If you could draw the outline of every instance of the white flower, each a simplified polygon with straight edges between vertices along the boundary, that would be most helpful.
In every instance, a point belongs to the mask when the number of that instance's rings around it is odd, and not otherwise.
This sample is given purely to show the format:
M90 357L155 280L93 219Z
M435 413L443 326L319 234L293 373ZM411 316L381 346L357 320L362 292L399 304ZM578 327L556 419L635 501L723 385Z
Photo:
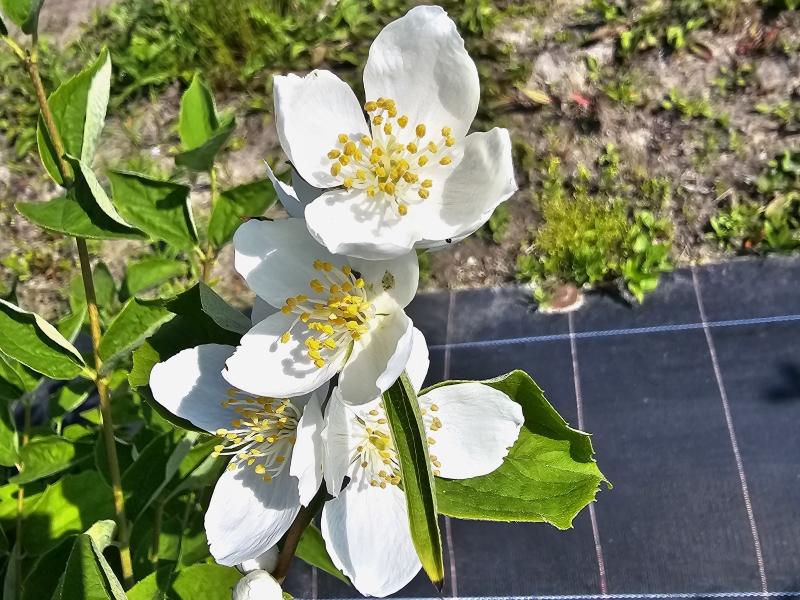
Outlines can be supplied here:
M382 597L398 591L414 577L421 567L410 536L406 500L400 486L399 464L380 398L364 405L356 406L345 403L341 389L333 391L326 413L326 424L322 434L325 445L324 471L328 492L336 496L323 507L321 529L331 558L362 594ZM430 448L430 457L435 475L447 478L461 479L488 474L498 468L518 436L523 420L521 407L502 392L480 383L459 383L433 389L418 397ZM419 390L428 366L427 350L421 334L415 330L414 350L406 370L412 383ZM351 479L341 490L345 476Z
M243 336L223 375L231 384L249 393L284 398L309 393L339 373L339 385L352 403L370 401L390 387L405 368L411 349L412 323L403 310L415 294L418 282L418 261L413 252L389 261L369 261L333 255L311 238L302 219L290 219L279 221L250 221L241 226L234 235L235 265L253 291L278 311L264 318Z
M232 591L232 600L282 600L283 594L281 587L277 581L268 573L262 570L256 570L251 572L240 580L236 585Z
M156 401L172 413L221 438L215 454L231 457L227 468L216 484L205 519L205 527L212 555L221 564L231 566L258 558L276 544L289 528L302 505L307 505L319 489L322 479L322 448L320 436L323 421L320 407L328 386L313 393L290 399L276 399L252 395L233 387L222 378L221 371L235 347L216 344L207 344L185 350L154 367L150 377L150 386Z
M279 555L279 550L278 546L273 546L265 552L255 558L241 562L237 567L241 572L246 574L258 570L262 570L270 573L274 571L277 566Z
M297 173L295 169L291 169L292 186L278 180L268 163L266 165L267 175L271 181L276 193L278 199L286 210L290 217L299 218L303 218L306 205L321 195L325 191L313 187L300 177Z
M466 135L477 111L480 91L477 71L453 22L439 6L418 6L383 29L372 44L363 75L369 124L350 86L328 71L317 70L302 78L295 75L274 77L276 123L280 142L295 169L308 185L327 190L305 207L305 219L312 234L332 252L371 260L399 256L414 248L432 248L465 237L484 224L498 204L509 198L516 190L509 134L504 128ZM298 210L304 202L293 203Z

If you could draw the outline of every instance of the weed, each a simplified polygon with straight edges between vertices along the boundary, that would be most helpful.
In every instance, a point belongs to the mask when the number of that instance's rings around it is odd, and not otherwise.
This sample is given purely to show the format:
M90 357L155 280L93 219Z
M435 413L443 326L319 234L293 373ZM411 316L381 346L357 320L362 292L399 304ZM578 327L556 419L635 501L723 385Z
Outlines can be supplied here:
M504 239L507 232L510 214L506 204L500 204L495 210L483 228L479 231L479 235L485 239L489 239L496 244L500 244Z
M752 63L737 63L732 66L721 66L717 76L713 79L713 84L720 95L725 96L742 91L752 85L753 74L754 68Z
M768 115L778 122L781 128L791 132L800 129L800 100L796 99L787 99L772 105L765 103L760 103L755 106L755 110L762 114Z

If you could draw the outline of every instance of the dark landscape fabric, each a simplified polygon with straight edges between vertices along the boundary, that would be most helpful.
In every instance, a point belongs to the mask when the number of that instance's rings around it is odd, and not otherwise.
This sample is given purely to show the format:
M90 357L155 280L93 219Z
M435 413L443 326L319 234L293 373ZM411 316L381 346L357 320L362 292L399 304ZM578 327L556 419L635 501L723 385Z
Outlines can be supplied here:
M743 260L675 272L640 306L632 307L607 295L588 295L585 306L570 315L547 315L536 312L528 290L516 288L472 290L419 295L409 313L426 335L432 353L429 380L489 378L516 368L530 372L569 423L592 433L600 467L615 487L599 493L597 502L577 517L572 530L560 531L546 524L508 524L441 519L448 582L442 597L595 599L600 598L800 598L800 259ZM297 561L285 587L299 597L317 599L356 597L356 592L327 575ZM438 597L436 590L420 575L396 597Z

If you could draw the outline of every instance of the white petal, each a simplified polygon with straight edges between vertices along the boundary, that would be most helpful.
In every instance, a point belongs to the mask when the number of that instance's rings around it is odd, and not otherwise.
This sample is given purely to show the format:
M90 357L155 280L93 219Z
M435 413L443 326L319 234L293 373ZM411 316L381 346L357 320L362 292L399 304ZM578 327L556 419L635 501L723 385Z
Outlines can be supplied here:
M273 546L254 559L247 560L238 565L237 568L245 574L254 571L261 570L270 573L276 569L279 555L279 550L278 546Z
M355 435L354 421L355 415L352 408L343 401L340 390L337 386L332 393L326 409L325 426L322 434L324 445L324 479L329 493L334 496L338 495L341 489L343 481L350 467L350 459L353 454L354 447L357 443Z
M316 70L303 77L292 75L274 77L274 89L276 124L281 145L295 168L310 185L323 188L336 186L337 182L329 172L331 160L326 155L337 143L337 136L342 133L359 137L369 132L361 107L355 95L348 85L330 71Z
M227 392L231 385L221 376L225 361L234 353L235 347L216 344L207 344L184 350L167 360L154 366L150 376L150 386L155 400L170 412L202 429L214 433L217 429L229 427L231 420L236 418L236 414L231 410L223 407L222 402L228 398Z
M299 218L303 218L305 205L301 203L293 187L285 183L277 178L268 163L265 163L268 177L272 183L278 199L290 217Z
M379 396L395 382L407 365L411 351L413 332L412 322L400 309L391 312L385 317L360 341L355 343L351 355L342 369L339 380L342 396L348 404L362 404L370 401Z
M415 220L418 224L422 239L415 244L419 248L438 246L445 239L457 240L473 232L485 223L499 204L507 199L517 190L512 161L510 137L507 130L495 128L488 132L471 134L466 138L463 159L444 181L435 181L429 199L413 207L406 216Z
M421 331L413 327L412 342L412 347L409 359L405 369L409 379L416 393L421 389L430 365L429 352L425 338Z
M297 436L291 459L290 474L298 479L298 486L301 504L307 506L316 494L322 482L323 472L322 474L323 449L321 434L323 423L319 393L314 393L304 409L297 427ZM323 391L327 392L328 386L323 386Z
M286 219L278 221L249 221L240 226L234 235L235 267L255 293L275 307L280 308L288 297L310 292L309 283L312 279L319 278L319 272L312 267L315 259L332 262L338 267L345 262L341 259L333 256L310 236L303 219Z
M256 295L251 312L251 322L253 326L267 317L277 312L279 310L260 297Z
M435 404L439 410L427 413L441 420L442 427L435 431L428 429L428 435L436 441L429 450L441 462L440 475L445 478L462 479L488 474L499 467L515 442L524 421L521 406L502 392L483 384L471 382L443 386L433 389L420 397L420 404L425 407Z
M328 551L335 565L347 575L359 592L365 595L384 597L399 590L412 580L421 567L411 539L404 493L397 486L373 487L363 480L352 481L338 497L326 503L322 511L321 530Z
M261 570L256 570L243 577L235 586L232 593L232 600L282 600L283 594L281 586L268 572Z
M232 471L226 470L217 482L205 518L205 527L211 553L219 564L232 566L257 557L276 544L289 528L300 508L296 479L285 469L270 482L266 482L250 468L243 467Z
M417 292L419 280L419 264L416 252L412 251L390 260L364 260L356 258L349 259L352 268L360 273L365 282L373 285L372 295L385 293L399 309L405 308L413 299Z
M430 132L437 134L442 127L449 126L457 138L465 136L476 114L480 94L477 68L465 50L464 43L453 22L439 6L420 6L412 9L403 17L387 25L374 40L364 72L364 86L367 101L383 96L396 100L399 114L407 114L411 124L424 123Z
M223 376L230 384L251 394L280 398L287 398L309 393L331 379L339 371L344 355L343 351L335 360L330 360L321 368L317 368L308 358L304 342L310 332L299 327L295 328L291 339L286 344L279 341L282 334L288 330L294 320L294 316L277 312L257 324L244 335L234 353L227 361Z
M376 210L375 200L368 197L364 190L354 189L349 190L337 189L326 192L306 207L305 216L310 233L332 253L356 257L368 260L378 260L396 257L408 253L420 238L415 221L392 214L392 211Z
M292 186L297 197L304 207L309 203L321 195L326 190L313 186L302 178L296 170L297 169L291 168L291 174Z

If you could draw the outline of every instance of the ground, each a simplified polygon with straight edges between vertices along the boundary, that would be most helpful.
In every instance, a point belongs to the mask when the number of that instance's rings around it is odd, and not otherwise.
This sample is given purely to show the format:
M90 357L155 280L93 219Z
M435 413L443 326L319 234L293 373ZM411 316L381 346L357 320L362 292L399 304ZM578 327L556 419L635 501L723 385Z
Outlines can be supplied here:
M758 194L754 184L771 158L800 145L800 51L800 13L768 9L763 2L718 3L694 2L705 21L693 32L680 11L692 1L619 3L571 0L562 2L472 3L493 8L496 19L486 36L506 52L494 59L480 58L485 82L497 82L498 89L486 89L475 129L508 126L514 141L518 191L507 204L507 213L478 235L430 257L424 286L432 289L501 285L514 281L518 256L529 251L541 218L543 172L549 155L557 156L569 177L582 166L598 173L598 159L610 151L617 155L611 194L631 210L649 210L669 219L673 238L671 260L676 265L720 260L746 248L722 247L718 238L709 235L711 217L747 201L765 205L773 198ZM0 240L3 277L22 274L18 292L21 304L52 317L64 307L65 295L57 289L70 277L71 243L39 231L13 212L13 201L50 198L57 192L36 169L35 150L17 158L12 147L0 145L0 222L6 234ZM131 164L169 173L176 137L174 130L182 84L175 82L111 112L97 165L129 168ZM225 184L244 182L262 174L262 161L283 162L269 111L248 93L230 91L218 93L218 104L236 111L239 125L235 149L226 154L221 177ZM109 0L49 0L42 14L44 32L63 48L82 35L84 21ZM250 301L246 290L232 273L230 252L222 256L215 271L222 294L242 305ZM113 243L97 249L116 275L131 256L146 251L142 245ZM623 53L625 32L642 33L646 49ZM207 181L198 180L193 199L199 206L208 202ZM797 112L785 118L765 112L783 103ZM675 42L671 19L678 19L685 42ZM668 6L654 18L646 10L655 4ZM655 183L661 185L657 194L645 191Z

